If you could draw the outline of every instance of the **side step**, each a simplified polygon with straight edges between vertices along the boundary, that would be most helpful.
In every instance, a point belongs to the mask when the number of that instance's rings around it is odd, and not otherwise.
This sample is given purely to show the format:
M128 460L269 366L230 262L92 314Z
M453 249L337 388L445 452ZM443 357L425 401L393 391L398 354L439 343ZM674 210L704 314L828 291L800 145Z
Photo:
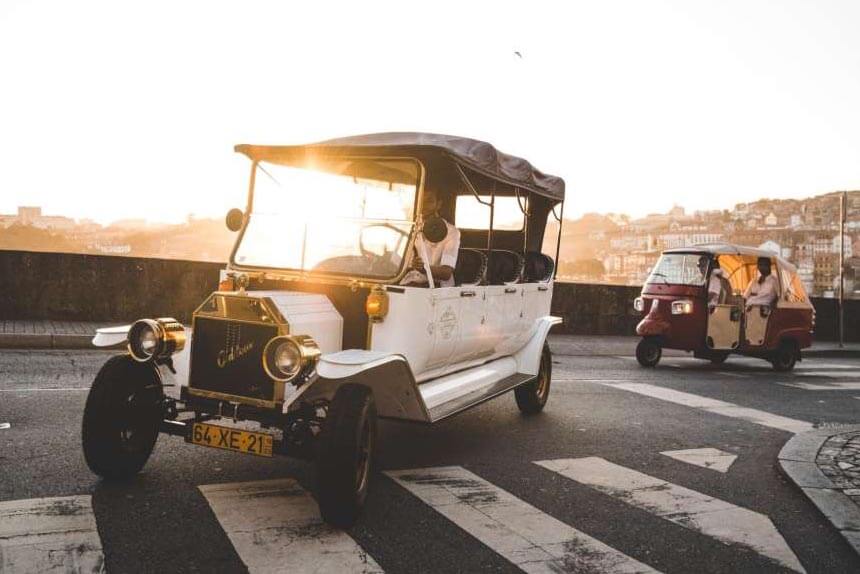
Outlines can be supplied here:
M535 376L516 372L516 362L513 358L507 357L486 364L440 378L420 385L419 391L430 415L430 422L437 422L508 391L533 379Z

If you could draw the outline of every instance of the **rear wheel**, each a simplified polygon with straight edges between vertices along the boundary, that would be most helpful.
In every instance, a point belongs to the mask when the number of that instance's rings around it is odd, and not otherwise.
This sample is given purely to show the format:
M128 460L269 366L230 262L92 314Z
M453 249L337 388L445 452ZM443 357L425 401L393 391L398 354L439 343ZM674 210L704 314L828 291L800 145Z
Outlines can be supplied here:
M653 367L657 365L662 355L662 349L656 340L646 337L639 342L636 349L636 358L640 365L644 367Z
M532 381L515 388L515 397L518 407L522 413L528 415L538 413L542 411L548 399L551 382L552 360L551 352L547 343L545 343L542 352L539 372L536 378Z
M778 372L786 372L791 371L794 367L798 358L799 352L795 343L791 341L783 341L780 345L772 354L770 360L774 370Z
M153 365L135 362L129 355L114 356L107 361L95 378L86 401L82 425L82 443L85 460L92 471L105 479L118 480L129 478L141 470L152 452L158 435L162 412L163 392L159 376Z
M320 435L316 460L318 502L322 518L331 525L341 528L350 528L358 519L366 499L376 436L376 408L371 389L363 385L348 383L340 386L332 400Z
M708 358L712 364L717 365L722 365L727 359L730 353L724 352L714 351Z

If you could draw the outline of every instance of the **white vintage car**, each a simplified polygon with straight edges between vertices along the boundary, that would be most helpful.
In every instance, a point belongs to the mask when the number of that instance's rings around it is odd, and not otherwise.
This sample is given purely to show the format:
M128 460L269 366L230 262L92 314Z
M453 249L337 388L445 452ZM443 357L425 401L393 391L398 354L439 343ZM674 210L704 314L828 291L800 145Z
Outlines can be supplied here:
M557 260L564 180L538 172L527 161L498 152L491 144L464 138L418 133L388 133L344 138L303 146L236 146L252 163L246 211L231 210L226 223L238 236L220 285L194 312L190 334L175 319L142 319L127 327L101 330L93 341L98 346L126 345L129 353L111 357L96 376L86 403L82 426L83 452L91 470L106 479L122 479L142 470L160 432L182 436L190 443L262 456L285 455L316 461L316 495L324 520L344 528L355 522L365 501L378 417L423 423L436 422L512 390L523 414L539 413L548 400L552 363L546 337L559 318L550 315L555 264L541 249L548 243ZM460 235L453 278L433 277L428 251ZM425 195L440 199L436 213L422 215ZM543 241L550 213L559 236ZM427 285L404 284L418 273ZM172 383L180 389L169 397L163 389Z

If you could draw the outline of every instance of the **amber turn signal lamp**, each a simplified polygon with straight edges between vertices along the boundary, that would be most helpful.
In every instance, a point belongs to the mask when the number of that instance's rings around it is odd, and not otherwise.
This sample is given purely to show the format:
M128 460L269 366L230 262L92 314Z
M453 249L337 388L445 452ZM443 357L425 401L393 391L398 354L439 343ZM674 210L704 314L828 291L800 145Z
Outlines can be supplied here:
M383 321L388 312L389 305L388 293L379 287L374 287L371 291L367 298L365 309L370 321L375 323Z

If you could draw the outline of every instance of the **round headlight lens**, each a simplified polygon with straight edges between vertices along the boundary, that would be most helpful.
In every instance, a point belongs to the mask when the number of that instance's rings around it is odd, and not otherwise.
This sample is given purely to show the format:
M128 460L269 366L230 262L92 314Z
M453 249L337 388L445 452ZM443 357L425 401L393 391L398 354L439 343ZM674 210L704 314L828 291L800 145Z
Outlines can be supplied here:
M269 376L278 381L287 382L298 376L304 366L302 351L298 344L289 337L279 336L269 341L264 350L263 357L264 368Z
M128 335L128 349L130 354L136 361L145 362L152 360L158 354L161 343L161 335L160 328L157 322L147 319L143 319L134 323L130 329Z
M291 341L284 341L276 347L274 355L274 365L276 369L285 376L291 378L298 372L301 367L302 361L301 353L297 345Z

